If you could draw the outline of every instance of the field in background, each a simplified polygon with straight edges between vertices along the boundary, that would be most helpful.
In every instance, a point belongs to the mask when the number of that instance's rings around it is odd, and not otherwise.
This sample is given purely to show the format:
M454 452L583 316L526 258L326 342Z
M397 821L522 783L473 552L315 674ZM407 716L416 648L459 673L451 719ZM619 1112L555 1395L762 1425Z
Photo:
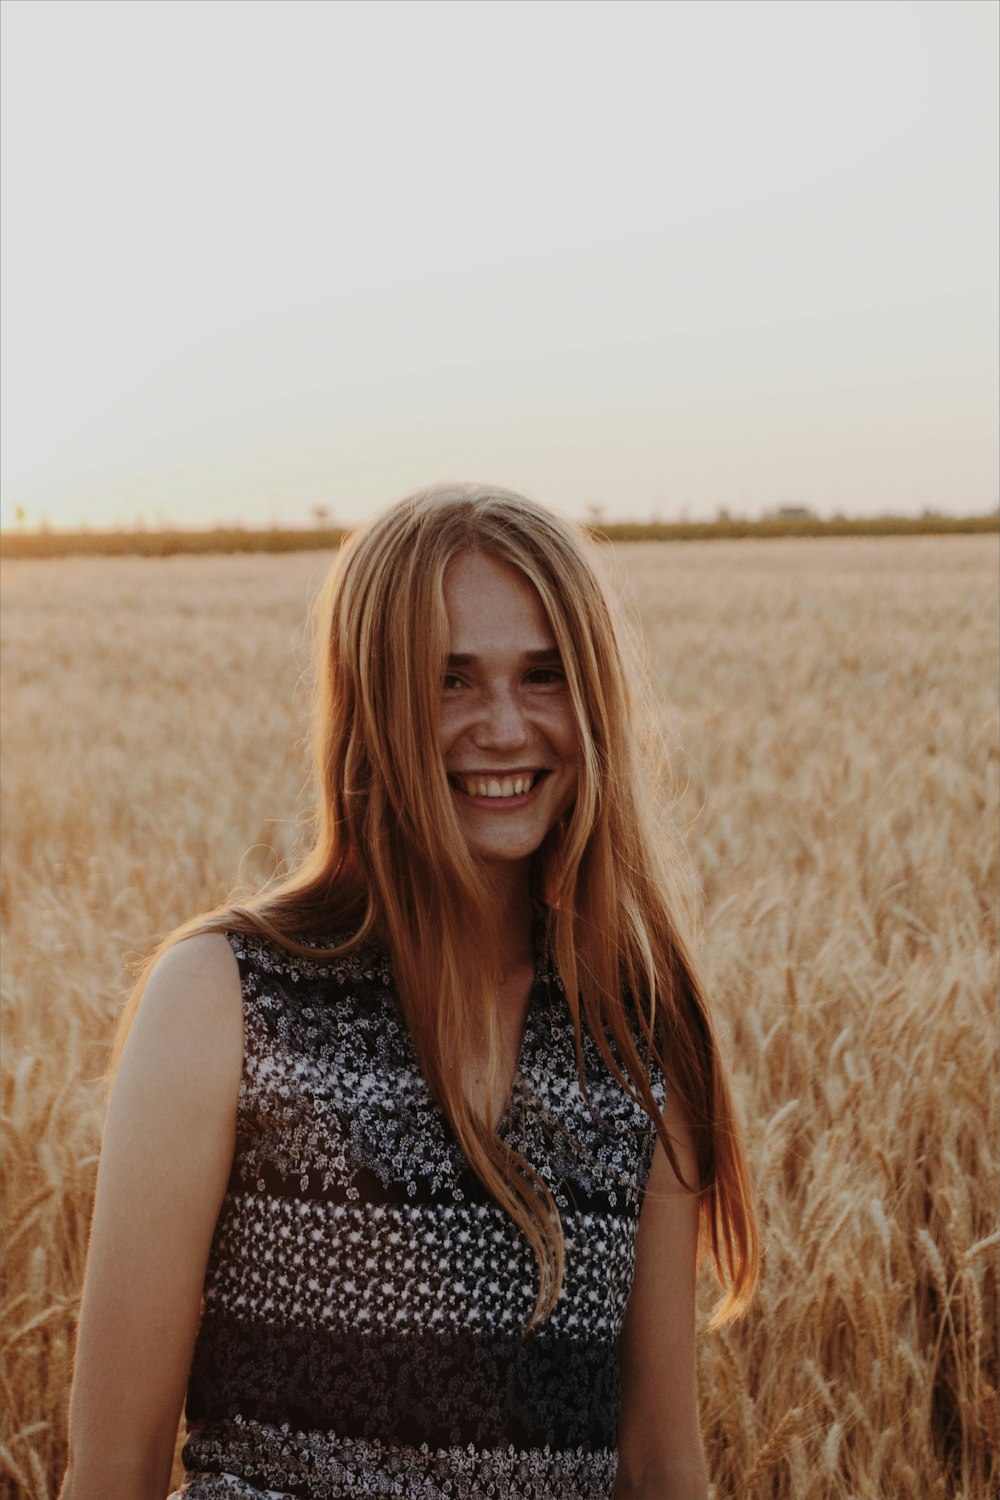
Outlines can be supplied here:
M285 529L277 527L265 530L236 527L199 530L8 530L0 532L0 558L12 560L84 556L164 556L237 552L274 553L310 551L338 546L345 533L342 528ZM919 517L888 516L861 518L838 517L827 521L807 513L750 520L726 517L700 522L603 523L591 528L600 539L615 542L761 539L820 537L979 534L1000 531L998 513L961 517L928 513Z
M703 956L748 1128L768 1244L762 1292L746 1322L701 1341L702 1418L717 1500L988 1500L997 1485L997 897L998 785L996 539L957 537L623 546L615 549L641 613L658 687L672 707L678 810L704 900ZM126 981L123 968L176 923L289 852L303 805L302 729L307 698L303 606L327 559L299 555L61 560L4 564L4 1144L7 1286L3 1315L4 1496L51 1497L64 1461L66 1388L102 1113L99 1081Z

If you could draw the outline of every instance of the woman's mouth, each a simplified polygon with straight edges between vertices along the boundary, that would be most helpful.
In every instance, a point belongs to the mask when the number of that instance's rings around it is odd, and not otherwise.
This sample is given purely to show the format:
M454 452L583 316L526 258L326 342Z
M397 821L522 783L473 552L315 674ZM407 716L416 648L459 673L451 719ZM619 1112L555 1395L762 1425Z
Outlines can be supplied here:
M480 800L492 800L518 798L531 793L550 772L545 769L508 774L484 772L468 773L448 772L448 778L451 786L468 797Z

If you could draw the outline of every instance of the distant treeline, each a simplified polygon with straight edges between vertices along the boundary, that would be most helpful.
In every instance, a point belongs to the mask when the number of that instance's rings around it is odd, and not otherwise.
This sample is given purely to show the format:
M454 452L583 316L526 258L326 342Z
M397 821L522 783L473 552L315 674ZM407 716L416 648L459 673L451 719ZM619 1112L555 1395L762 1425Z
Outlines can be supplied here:
M0 556L6 559L49 558L90 555L115 556L152 556L244 552L332 551L339 546L348 529L331 527L293 530L224 528L210 530L40 531L7 530L0 533ZM587 528L599 541L676 541L755 538L991 533L1000 532L1000 514L967 517L933 515L911 518L891 516L824 520L811 516L775 517L755 521L724 519L703 522L607 523Z

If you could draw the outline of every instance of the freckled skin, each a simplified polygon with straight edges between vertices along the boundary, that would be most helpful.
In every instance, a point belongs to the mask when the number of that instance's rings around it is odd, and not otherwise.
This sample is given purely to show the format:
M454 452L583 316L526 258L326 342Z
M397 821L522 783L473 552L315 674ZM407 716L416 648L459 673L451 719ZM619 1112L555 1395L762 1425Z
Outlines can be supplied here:
M440 719L445 766L449 773L507 775L544 769L547 773L527 798L515 798L510 806L502 799L473 798L456 789L452 793L471 849L486 865L503 866L508 877L515 865L527 866L548 832L573 803L578 778L578 740L568 687L560 664L533 662L527 653L556 649L555 640L539 595L531 583L514 568L483 553L470 550L454 560L445 576L445 599L449 625L449 654L471 660L450 665L442 683Z

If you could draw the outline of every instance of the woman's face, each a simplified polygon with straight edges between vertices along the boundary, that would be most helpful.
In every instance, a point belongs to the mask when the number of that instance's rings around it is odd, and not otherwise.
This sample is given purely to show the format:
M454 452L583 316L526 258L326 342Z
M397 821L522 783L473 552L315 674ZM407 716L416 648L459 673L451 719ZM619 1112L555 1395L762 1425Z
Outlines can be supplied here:
M450 564L443 583L449 627L449 658L441 689L440 722L445 766L461 823L473 853L488 864L528 863L549 831L575 800L578 770L578 740L569 691L551 628L537 590L518 570L479 551L466 551Z

